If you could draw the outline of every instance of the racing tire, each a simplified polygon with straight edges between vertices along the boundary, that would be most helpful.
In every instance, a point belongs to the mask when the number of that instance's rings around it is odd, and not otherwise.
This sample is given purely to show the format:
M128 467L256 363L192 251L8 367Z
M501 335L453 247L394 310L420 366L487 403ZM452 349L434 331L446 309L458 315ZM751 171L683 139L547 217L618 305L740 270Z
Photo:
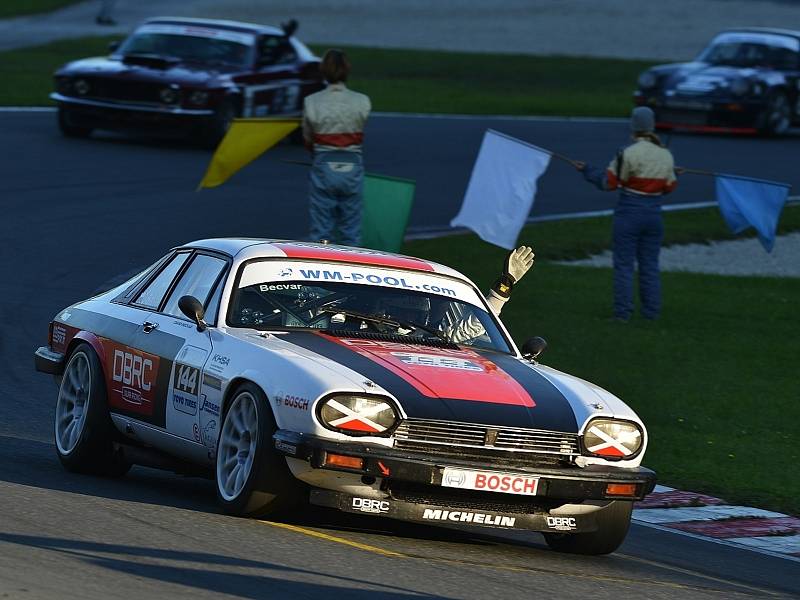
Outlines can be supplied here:
M272 438L277 426L266 396L260 388L247 381L238 387L225 409L217 445L215 476L218 501L225 512L240 517L257 517L286 513L289 509L303 506L302 495L302 485L291 473L284 457L274 449Z
M114 428L108 411L106 388L101 364L93 348L85 343L81 343L71 353L61 378L55 412L54 433L56 452L62 465L70 472L115 477L123 476L132 466L114 446Z
M90 136L93 130L91 127L76 125L72 115L69 111L63 108L59 107L58 112L58 123L60 131L65 137L78 138L86 138Z
M549 547L558 552L587 555L600 555L612 553L621 545L625 538L629 529L631 519L633 502L627 501L615 501L596 512L597 530L593 532L570 534L544 533L545 540Z
M200 137L201 144L208 149L215 149L223 139L233 121L238 115L237 104L231 99L226 99L216 110L214 114L208 121L205 127L201 132Z
M758 117L757 128L761 135L770 136L777 136L785 134L791 126L791 107L787 95L781 91L773 91L767 97L764 109Z

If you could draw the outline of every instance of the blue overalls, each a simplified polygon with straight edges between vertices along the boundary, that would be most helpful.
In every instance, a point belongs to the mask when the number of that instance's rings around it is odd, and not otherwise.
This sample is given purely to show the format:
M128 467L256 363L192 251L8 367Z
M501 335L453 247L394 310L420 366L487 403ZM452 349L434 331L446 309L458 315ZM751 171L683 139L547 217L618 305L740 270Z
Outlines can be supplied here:
M315 153L310 173L310 241L330 240L345 245L360 246L363 185L364 172L361 153L337 151L326 151Z

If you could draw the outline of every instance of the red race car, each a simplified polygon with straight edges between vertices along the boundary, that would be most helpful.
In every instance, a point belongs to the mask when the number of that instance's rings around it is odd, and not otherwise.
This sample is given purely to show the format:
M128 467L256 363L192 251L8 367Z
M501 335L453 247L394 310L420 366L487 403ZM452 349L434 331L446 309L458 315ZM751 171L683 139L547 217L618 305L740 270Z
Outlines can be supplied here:
M156 132L184 132L212 145L221 139L234 117L295 116L300 114L304 97L323 88L324 82L319 71L319 59L293 35L297 27L296 20L277 28L230 21L172 18L154 18L146 21L121 43L112 43L110 56L83 59L63 65L55 74L56 90L50 97L58 103L58 120L62 133L72 137L86 137L95 129L137 130L150 129Z

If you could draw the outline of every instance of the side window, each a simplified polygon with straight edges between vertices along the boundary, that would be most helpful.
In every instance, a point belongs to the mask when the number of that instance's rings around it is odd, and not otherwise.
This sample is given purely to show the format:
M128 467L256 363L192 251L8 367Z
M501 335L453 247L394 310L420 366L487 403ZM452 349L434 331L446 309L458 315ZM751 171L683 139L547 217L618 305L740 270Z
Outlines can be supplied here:
M218 283L208 304L206 307L206 313L205 320L208 325L215 326L217 323L217 318L219 310L219 306L224 285L224 278Z
M259 46L259 65L264 66L277 65L291 63L297 59L297 55L291 44L285 37L279 36L266 36L261 39Z
M135 299L134 304L153 310L157 309L179 270L187 260L189 253L184 252L176 255L159 274L159 275L144 288Z
M184 317L183 313L179 310L178 303L180 298L187 295L194 296L205 306L213 287L221 273L227 264L226 260L203 254L198 254L193 260L180 279L169 296L163 312L175 316Z

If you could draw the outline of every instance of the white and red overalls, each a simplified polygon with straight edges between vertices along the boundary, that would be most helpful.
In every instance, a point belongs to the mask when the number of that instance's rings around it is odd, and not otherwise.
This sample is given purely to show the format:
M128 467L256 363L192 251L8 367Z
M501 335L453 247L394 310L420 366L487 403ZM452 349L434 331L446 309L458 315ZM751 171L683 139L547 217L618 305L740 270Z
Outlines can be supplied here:
M368 96L347 89L344 83L333 83L323 90L306 97L304 102L303 133L306 143L313 148L314 157L310 174L310 241L328 240L355 246L360 245L363 175L362 150L363 130L371 108Z

